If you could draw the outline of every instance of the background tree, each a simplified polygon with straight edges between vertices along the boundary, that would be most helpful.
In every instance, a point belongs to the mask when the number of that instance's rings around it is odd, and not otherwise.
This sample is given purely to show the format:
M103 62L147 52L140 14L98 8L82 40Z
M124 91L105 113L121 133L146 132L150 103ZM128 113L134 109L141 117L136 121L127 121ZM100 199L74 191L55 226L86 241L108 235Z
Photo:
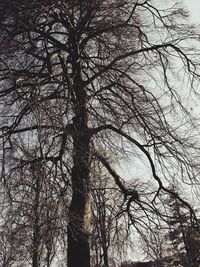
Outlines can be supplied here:
M160 226L159 228L159 220L157 225L150 225L146 232L144 231L142 236L141 237L141 250L143 251L144 255L146 258L151 260L155 263L156 267L164 267L166 263L166 259L167 259L169 255L168 248L168 244L166 236L166 227L163 226L163 228ZM157 220L156 218L155 221Z
M127 256L129 250L131 249L133 242L131 234L131 230L128 225L128 218L127 214L122 212L123 198L121 198L121 194L118 188L112 179L112 177L109 177L107 173L102 171L102 166L98 164L98 167L96 166L93 176L95 181L93 181L92 194L92 250L93 254L92 261L92 266L99 266L112 267L115 262L117 267Z
M66 181L64 183L61 175L57 175L55 180L55 171L51 167L43 162L38 162L35 158L35 152L30 146L27 148L25 143L19 137L9 150L9 158L6 152L6 157L10 159L3 176L8 179L2 183L4 189L1 195L2 200L1 211L3 219L3 229L5 233L6 242L13 244L11 254L16 261L12 260L12 264L19 264L19 266L30 264L34 267L43 266L49 267L55 257L59 252L63 238L63 225L66 223L65 212L63 212L63 204L66 210L67 200L62 194L68 189ZM16 150L20 157L16 159Z
M172 253L172 266L182 266L184 267L189 266L194 267L198 267L200 262L200 230L199 226L195 223L191 224L190 218L188 212L182 204L182 203L175 199L171 197L168 201L171 214L169 221L169 232L168 237L171 243L174 253Z
M195 81L199 79L198 68L198 53L194 47L198 47L199 36L186 21L187 13L174 1L163 1L163 8L160 3L152 0L126 0L42 1L13 0L1 4L0 36L1 40L0 55L1 108L2 112L1 129L2 151L4 146L13 147L16 134L20 135L29 147L30 134L32 141L39 140L37 133L38 129L41 136L48 136L42 151L37 147L34 161L47 163L57 167L70 178L71 192L71 202L68 211L67 241L68 257L68 267L90 267L91 200L91 163L94 159L99 161L114 179L122 195L125 208L131 222L138 230L137 221L141 226L146 224L146 218L151 220L151 211L156 212L157 208L155 204L159 194L163 191L175 197L189 209L192 218L197 220L189 204L166 187L174 175L181 181L197 185L196 178L199 172L199 142L197 138L199 124L191 112L195 102L188 102L195 94ZM147 199L130 189L110 162L110 152L120 158L134 160L133 155L139 159L145 158L149 176L153 182L157 182L157 190ZM8 165L8 154L4 154L4 163ZM15 153L16 162L20 155Z

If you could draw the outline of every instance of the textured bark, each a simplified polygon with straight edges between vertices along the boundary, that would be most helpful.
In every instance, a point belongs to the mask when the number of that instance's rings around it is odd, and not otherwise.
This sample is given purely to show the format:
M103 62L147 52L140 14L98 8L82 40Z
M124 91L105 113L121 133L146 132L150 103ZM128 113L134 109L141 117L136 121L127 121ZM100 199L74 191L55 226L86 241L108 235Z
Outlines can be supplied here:
M90 138L88 128L87 93L86 95L86 90L83 85L81 73L81 62L80 62L78 45L76 41L77 39L74 33L71 31L70 40L72 49L71 53L72 57L73 83L72 93L74 98L73 101L74 108L73 131L73 145L74 149L72 175L72 198L69 210L68 239L68 267L90 267L90 235L91 225L90 218L91 214L90 193L89 163L90 147Z
M76 154L74 159L75 163L72 172L72 181L73 195L69 211L70 213L70 218L68 226L68 267L90 267L90 244L89 240L90 236L90 192L89 177L88 158L89 146L86 152L86 146L82 146L82 144L78 144L79 148Z

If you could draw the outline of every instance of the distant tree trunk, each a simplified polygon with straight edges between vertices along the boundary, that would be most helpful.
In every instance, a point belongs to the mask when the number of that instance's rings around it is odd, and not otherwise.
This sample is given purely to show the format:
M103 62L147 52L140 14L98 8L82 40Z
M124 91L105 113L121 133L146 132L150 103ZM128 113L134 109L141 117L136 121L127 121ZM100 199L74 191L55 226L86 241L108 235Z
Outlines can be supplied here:
M70 36L70 39L73 50L71 53L73 55L72 60L73 80L72 97L74 97L73 102L74 107L73 134L72 132L74 152L73 157L72 180L72 198L69 210L68 237L68 267L90 267L90 241L91 219L90 221L91 213L91 199L89 170L90 168L89 164L90 146L90 137L88 129L88 122L87 99L86 90L83 86L81 74L81 65L79 55L79 50L77 46L76 39L72 32Z
M32 267L39 267L40 263L39 265L40 258L39 260L39 252L40 234L39 217L40 215L38 210L39 206L40 196L41 182L40 180L41 178L39 170L41 167L40 165L38 166L33 164L32 168L33 176L33 177L35 181L34 187L35 195L33 210L34 215L33 234L33 242L32 261Z
M51 250L47 245L47 252L46 263L46 267L50 267L51 263Z
M103 255L104 265L105 267L109 267L108 253L108 248L107 247L103 249Z
M108 245L109 241L109 237L107 237L107 235L106 231L107 231L105 223L106 223L106 209L105 211L106 206L102 207L104 208L104 212L103 212L102 216L101 220L102 219L104 223L103 223L101 231L102 232L101 235L102 242L103 258L104 266L107 267L109 267L109 262L108 251L109 247ZM102 223L100 222L99 222L100 224Z

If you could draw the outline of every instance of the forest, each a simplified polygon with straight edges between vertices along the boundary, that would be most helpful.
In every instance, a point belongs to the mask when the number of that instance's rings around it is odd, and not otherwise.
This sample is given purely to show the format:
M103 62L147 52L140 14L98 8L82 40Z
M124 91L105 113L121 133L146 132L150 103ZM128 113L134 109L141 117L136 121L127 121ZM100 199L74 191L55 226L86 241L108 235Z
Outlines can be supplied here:
M181 1L169 0L0 0L0 266L5 267L200 267L200 106L200 28L189 22L189 14Z

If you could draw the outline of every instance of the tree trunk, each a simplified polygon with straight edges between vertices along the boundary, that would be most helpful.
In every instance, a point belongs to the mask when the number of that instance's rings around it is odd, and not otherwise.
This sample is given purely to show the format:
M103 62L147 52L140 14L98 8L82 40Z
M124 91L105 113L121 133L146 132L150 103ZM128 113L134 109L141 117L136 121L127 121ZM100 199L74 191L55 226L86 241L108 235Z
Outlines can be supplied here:
M88 158L89 152L89 142L82 140L82 142L79 142L76 146L74 158L74 165L72 171L72 188L73 194L71 204L69 210L68 238L68 267L90 267L90 244L89 240L90 236L90 217L91 213L90 196L89 171L89 162Z
M107 237L106 234L106 225L105 227L106 219L106 212L104 209L104 215L102 219L104 223L102 227L103 227L101 236L102 240L103 257L104 267L109 267L109 263L108 250L109 246L106 244L109 242Z
M34 219L33 230L33 242L32 261L32 267L39 267L40 263L39 254L40 234L39 217L40 215L38 209L39 208L40 194L41 187L40 180L41 179L40 170L41 166L40 165L36 165L35 167L34 163L32 167L33 177L35 181L34 192L35 190L35 196L33 208Z
M72 180L72 198L69 210L69 220L67 232L68 232L68 267L90 267L90 250L91 212L90 179L89 175L90 147L90 138L88 126L87 96L86 89L83 85L81 71L81 65L78 45L76 41L77 39L72 32L69 36L69 41L71 44L72 49L71 53L72 57L73 83L73 87L72 89L74 109L73 130L72 134L74 151L73 157Z
M105 248L103 250L103 255L104 265L105 267L109 267L108 254L108 250L109 249Z

